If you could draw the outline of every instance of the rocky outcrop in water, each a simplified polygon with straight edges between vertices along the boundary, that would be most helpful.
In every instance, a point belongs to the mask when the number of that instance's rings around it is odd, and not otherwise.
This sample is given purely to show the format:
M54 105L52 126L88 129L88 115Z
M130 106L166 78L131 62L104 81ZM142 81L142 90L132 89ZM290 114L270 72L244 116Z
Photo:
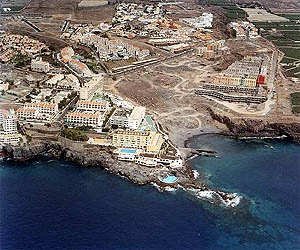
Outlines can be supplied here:
M272 118L245 118L231 117L224 115L219 114L213 111L214 110L209 110L211 117L215 120L223 124L225 124L228 129L228 131L223 132L226 134L237 138L246 137L256 137L260 138L267 137L275 137L286 136L296 142L300 142L300 123L292 119L288 120L287 119L283 120L278 117L278 119Z

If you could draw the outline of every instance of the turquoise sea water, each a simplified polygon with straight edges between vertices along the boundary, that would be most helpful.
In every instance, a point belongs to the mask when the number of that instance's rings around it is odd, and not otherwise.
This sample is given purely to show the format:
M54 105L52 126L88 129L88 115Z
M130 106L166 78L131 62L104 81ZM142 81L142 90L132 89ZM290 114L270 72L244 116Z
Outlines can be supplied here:
M25 249L137 249L176 249L180 250L189 249L211 250L220 249L300 249L300 145L282 142L239 141L217 136L201 136L191 141L191 146L198 148L208 148L216 150L221 158L197 158L192 161L193 167L207 177L209 186L239 193L245 198L238 208L228 210L197 199L181 190L174 193L161 193L151 186L138 187L124 179L112 175L100 168L83 168L62 161L40 158L24 163L4 162L0 163L0 248L12 250ZM272 145L273 149L265 144Z

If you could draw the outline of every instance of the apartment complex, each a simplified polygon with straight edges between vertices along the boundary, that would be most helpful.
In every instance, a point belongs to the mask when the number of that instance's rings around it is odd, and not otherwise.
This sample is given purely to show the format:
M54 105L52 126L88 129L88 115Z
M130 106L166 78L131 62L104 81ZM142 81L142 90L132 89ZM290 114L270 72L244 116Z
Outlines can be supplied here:
M76 111L72 112L69 112L65 117L65 121L68 125L75 126L82 126L84 125L93 127L97 128L102 126L104 119L103 115L98 113L87 113Z
M201 16L193 18L182 18L181 21L197 29L210 28L212 28L213 16L213 14L209 13L203 13Z
M173 53L178 53L182 52L191 48L189 44L185 43L179 43L181 44L176 44L164 47L163 48L167 50L172 52Z
M130 111L122 109L116 109L114 113L112 115L110 119L110 125L115 126L119 128L129 128L128 124L128 120L130 113Z
M108 110L109 105L108 101L104 100L90 101L79 100L76 105L76 109L78 110L95 111L100 111L104 112Z
M258 104L263 103L267 101L267 97L265 96L252 96L236 95L232 95L224 94L224 93L212 90L204 89L198 89L194 92L198 95L201 95L214 97L220 99L224 101L233 102L238 102L253 103Z
M69 74L66 75L62 74L57 74L45 82L45 83L48 87L60 89L71 90L79 90L80 86L79 80L78 79L75 75Z
M39 57L35 59L32 59L31 62L31 70L33 71L46 73L49 72L50 68L50 66L48 62L45 62L41 60L43 59Z
M78 74L83 77L87 77L92 75L91 71L89 69L86 64L83 63L78 60L74 59L75 54L74 50L70 47L66 47L62 49L60 54L60 58L62 62L68 64L71 69L72 69Z
M239 22L232 22L231 21L230 26L235 32L237 40L238 39L254 39L260 37L258 30L255 26L254 24L245 21L241 21Z
M164 141L162 135L148 130L146 131L142 131L122 130L119 129L112 132L112 144L117 147L122 148L131 148L144 150L146 152L154 154L158 154Z
M17 115L19 119L25 119L23 120L31 119L29 120L38 118L39 113L37 109L33 109L19 108L16 112Z
M212 83L216 85L222 85L235 86L248 87L253 88L262 85L264 85L267 79L268 75L268 70L270 65L269 60L269 56L265 55L258 57L253 57L247 56L241 61L237 61L230 65L225 72L225 73L218 75L213 78Z
M58 104L46 103L47 102L43 102L39 103L25 103L24 105L24 109L34 109L38 110L39 113L56 114L58 111Z
M151 38L153 39L149 39L148 42L150 44L153 46L164 46L177 44L181 42L181 41L177 40L179 39L173 38Z
M91 71L89 69L87 65L79 61L80 60L70 59L68 63L71 68L80 75L84 77L87 77L91 75Z
M100 58L106 61L111 60L118 60L132 58L142 58L146 57L150 55L150 51L147 49L141 49L128 43L124 42L120 40L104 38L97 35L91 35L91 33L88 33L82 37L81 42L88 45L89 46L94 46Z
M42 103L25 103L23 107L24 108L19 108L16 112L18 118L25 120L37 120L50 121L50 120L58 111L58 104L54 104L45 102L40 102Z
M213 78L213 84L219 85L219 84L223 85L236 86L255 87L256 87L257 83L257 78L253 76L248 77L244 76L237 76L223 75L219 75Z
M197 50L197 55L201 56L207 59L215 59L228 54L230 53L230 49L225 44L225 40L220 40L218 41L213 41L208 43L206 47L199 47Z
M21 136L18 132L17 127L17 120L15 116L13 111L1 110L0 111L0 122L1 126L0 133L0 144L15 144L19 142L21 138Z

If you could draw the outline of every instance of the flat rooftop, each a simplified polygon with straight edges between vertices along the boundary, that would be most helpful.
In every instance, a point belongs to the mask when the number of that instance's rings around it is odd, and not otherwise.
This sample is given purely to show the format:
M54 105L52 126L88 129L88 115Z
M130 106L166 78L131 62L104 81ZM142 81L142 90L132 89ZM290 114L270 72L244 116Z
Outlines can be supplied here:
M134 108L129 118L131 120L138 120L142 118L143 118L143 117L145 114L146 108L141 106L138 106Z

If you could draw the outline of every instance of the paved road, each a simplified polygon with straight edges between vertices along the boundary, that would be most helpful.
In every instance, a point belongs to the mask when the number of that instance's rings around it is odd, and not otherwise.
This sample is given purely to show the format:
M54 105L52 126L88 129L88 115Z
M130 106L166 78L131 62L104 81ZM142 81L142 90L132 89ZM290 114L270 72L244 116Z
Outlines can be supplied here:
M79 97L77 95L75 98L74 97L67 106L54 117L54 121L57 122L61 122L66 114L69 110L70 107L72 106L78 101Z

